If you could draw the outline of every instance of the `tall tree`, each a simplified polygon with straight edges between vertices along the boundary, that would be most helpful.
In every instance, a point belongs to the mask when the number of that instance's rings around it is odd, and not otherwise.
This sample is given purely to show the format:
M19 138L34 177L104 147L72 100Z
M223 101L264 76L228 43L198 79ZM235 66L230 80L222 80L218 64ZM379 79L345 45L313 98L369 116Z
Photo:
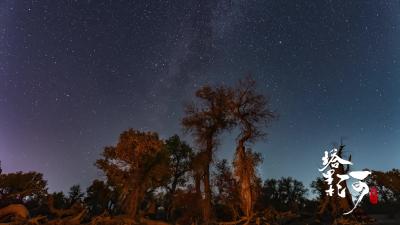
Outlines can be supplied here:
M191 159L193 155L193 151L191 147L183 141L182 142L178 135L174 135L165 141L165 145L164 146L169 158L170 176L169 181L166 186L167 191L166 196L166 203L167 217L170 218L172 202L178 188L184 186L187 181L188 172L190 171L191 167Z
M198 101L186 106L185 111L186 115L182 121L183 126L187 132L191 132L199 146L203 157L198 157L203 161L200 163L202 166L202 179L204 186L203 217L205 223L209 223L212 216L211 203L210 171L210 165L213 160L213 153L216 149L218 141L218 137L221 132L228 128L233 124L229 117L229 111L228 106L229 100L232 96L232 93L224 87L216 87L204 86L195 93L199 101Z
M135 218L137 217L139 206L142 202L146 192L152 191L156 188L164 185L167 180L169 175L168 160L167 155L163 149L163 141L159 139L158 134L151 132L145 132L129 129L121 134L117 145L105 148L101 159L97 160L96 165L106 174L107 178L112 184L121 188L121 200L124 204L123 208L124 212Z
M81 203L83 200L84 194L81 189L80 185L74 185L72 186L71 186L68 195L69 193L68 199L70 206L71 206L76 203Z
M240 191L242 202L242 208L246 216L250 217L252 213L252 208L255 201L252 195L252 179L256 179L256 165L260 162L256 155L252 154L248 145L257 140L266 136L265 128L269 125L271 121L278 116L271 110L269 104L269 100L263 95L256 92L255 81L248 77L248 78L239 81L238 85L233 90L234 95L230 103L230 111L240 132L237 138L237 144L234 162L235 170L235 174L238 178L240 187Z

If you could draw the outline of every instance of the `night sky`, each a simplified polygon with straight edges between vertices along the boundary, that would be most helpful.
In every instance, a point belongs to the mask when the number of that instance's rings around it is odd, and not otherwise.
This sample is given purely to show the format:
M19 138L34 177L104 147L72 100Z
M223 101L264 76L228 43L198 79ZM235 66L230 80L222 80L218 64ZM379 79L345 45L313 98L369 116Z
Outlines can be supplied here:
M192 143L191 135L184 135L180 122L183 115L183 103L191 101L195 90L203 84L232 84L247 74L252 74L259 91L271 97L271 105L281 116L268 130L269 135L266 141L257 143L252 149L262 152L265 160L259 171L263 179L291 176L308 184L319 175L323 151L329 149L342 138L348 154L353 154L354 170L366 168L384 170L400 167L400 6L399 0L387 1L280 1L221 0L217 1L70 1L26 1L0 0L0 158L4 172L32 170L42 172L48 181L50 191L66 190L75 183L85 187L102 174L94 165L104 147L115 144L120 133L129 127L146 131L157 131L163 139L177 133ZM216 157L232 159L235 146L234 133L224 135Z

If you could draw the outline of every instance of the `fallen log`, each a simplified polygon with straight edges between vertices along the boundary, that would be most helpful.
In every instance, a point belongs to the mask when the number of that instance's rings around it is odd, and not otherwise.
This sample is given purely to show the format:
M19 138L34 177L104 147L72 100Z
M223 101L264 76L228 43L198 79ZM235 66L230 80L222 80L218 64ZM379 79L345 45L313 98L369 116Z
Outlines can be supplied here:
M29 219L29 212L25 206L21 204L13 204L9 205L0 209L0 220L8 216L12 216L18 219L26 220Z

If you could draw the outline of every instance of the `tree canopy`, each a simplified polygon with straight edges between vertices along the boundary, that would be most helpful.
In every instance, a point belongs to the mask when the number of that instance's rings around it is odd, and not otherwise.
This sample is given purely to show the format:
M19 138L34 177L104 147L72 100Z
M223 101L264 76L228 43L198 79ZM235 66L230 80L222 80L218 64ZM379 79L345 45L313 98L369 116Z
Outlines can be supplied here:
M137 215L140 204L147 192L164 184L167 182L169 171L167 154L163 151L163 141L159 139L158 134L151 132L145 132L129 129L121 134L118 142L116 146L105 147L102 157L95 163L105 174L109 182L117 187L121 188L120 200L123 202L122 208L126 213L130 214L134 219Z

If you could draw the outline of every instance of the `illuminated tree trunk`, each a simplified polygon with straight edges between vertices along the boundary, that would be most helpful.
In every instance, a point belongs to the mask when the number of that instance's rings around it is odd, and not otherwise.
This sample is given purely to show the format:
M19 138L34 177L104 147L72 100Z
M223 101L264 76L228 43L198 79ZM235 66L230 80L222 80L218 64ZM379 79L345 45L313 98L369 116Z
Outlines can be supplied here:
M253 196L253 180L256 176L255 168L258 160L254 156L250 149L246 149L246 143L254 141L265 136L266 134L263 129L271 120L275 118L275 113L270 110L268 106L268 100L263 95L256 93L255 81L248 77L246 80L240 80L233 92L234 94L231 102L230 103L230 111L235 121L235 125L239 127L240 131L237 144L235 164L235 173L239 180L241 203L241 207L249 221L252 215L253 202L255 201L256 195Z
M248 161L244 144L244 140L243 139L239 141L236 154L237 154L237 159L236 163L237 165L236 169L236 173L239 179L240 190L241 202L242 209L246 216L246 217L250 217L252 213L252 205L253 201L252 199L251 180L251 176L250 171L254 168L248 168Z
M142 190L138 189L131 191L128 201L129 201L128 203L126 213L132 218L136 220L139 209L139 203L142 201L144 193Z

